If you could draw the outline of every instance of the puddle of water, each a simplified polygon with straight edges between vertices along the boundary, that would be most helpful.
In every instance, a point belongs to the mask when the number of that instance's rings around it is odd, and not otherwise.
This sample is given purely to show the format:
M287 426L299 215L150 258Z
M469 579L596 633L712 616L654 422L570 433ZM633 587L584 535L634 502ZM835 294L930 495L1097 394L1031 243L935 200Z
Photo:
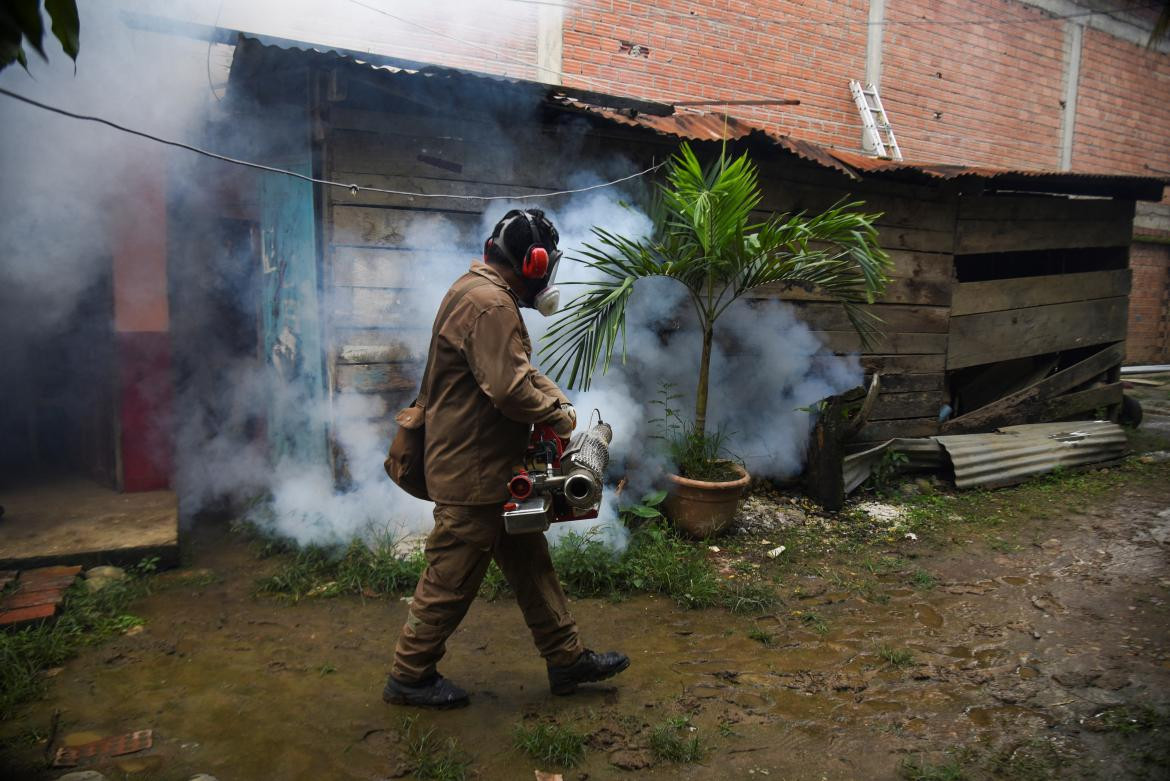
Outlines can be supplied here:
M1036 711L1016 705L998 705L994 706L974 706L966 709L964 713L973 724L980 728L1003 727L1020 724L1025 721L1033 721L1048 724L1052 721Z
M891 598L902 598L913 595L917 593L914 589L908 588L887 589L884 593Z
M903 702L886 699L869 699L853 704L852 709L859 715L869 715L901 712L907 710L907 705Z
M786 688L775 689L771 694L773 701L770 711L785 721L820 722L828 718L837 704L829 698L800 691Z
M917 621L928 628L936 629L943 627L944 619L933 607L924 603L919 603L912 606L914 610L914 616Z
M1029 581L1028 577L1018 576L1003 576L997 579L1002 583L1010 585L1026 585Z

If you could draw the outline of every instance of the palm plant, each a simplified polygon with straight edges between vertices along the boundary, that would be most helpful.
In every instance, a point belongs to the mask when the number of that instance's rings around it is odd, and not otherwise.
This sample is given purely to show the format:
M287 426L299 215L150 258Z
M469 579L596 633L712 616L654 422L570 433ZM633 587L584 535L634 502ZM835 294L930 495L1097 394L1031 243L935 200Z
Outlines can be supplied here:
M705 170L688 144L671 159L656 210L652 235L645 239L631 239L594 227L597 244L586 244L580 259L601 278L569 304L547 332L542 352L552 373L560 380L568 372L568 385L586 390L599 363L605 372L620 341L624 361L627 305L637 281L658 276L675 279L687 289L702 331L702 349L695 405L694 431L702 437L706 429L710 363L715 323L733 302L761 286L775 283L818 288L842 303L850 322L868 346L880 320L866 309L885 288L891 261L877 244L876 215L855 211L862 203L841 203L818 215L780 215L753 222L752 214L761 201L756 168L745 153L732 161L725 151Z

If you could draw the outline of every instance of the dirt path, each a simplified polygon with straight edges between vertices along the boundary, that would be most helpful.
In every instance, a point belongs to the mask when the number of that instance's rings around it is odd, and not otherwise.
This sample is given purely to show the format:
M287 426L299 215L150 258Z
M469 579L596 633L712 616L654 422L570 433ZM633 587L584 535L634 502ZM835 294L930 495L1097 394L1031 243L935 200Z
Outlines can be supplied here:
M507 601L478 602L452 642L443 671L473 692L473 705L458 712L422 714L417 725L454 739L482 779L531 779L538 764L512 747L511 731L518 722L554 721L590 735L585 762L564 774L567 780L629 777L680 778L882 779L903 777L940 778L1169 778L1165 716L1170 693L1170 469L1161 464L1161 478L1112 492L1078 513L998 531L996 542L962 532L939 548L905 541L877 564L870 555L812 574L793 567L781 579L782 604L769 616L739 617L718 609L685 612L666 599L641 597L620 603L578 600L573 608L590 644L628 651L634 664L617 682L566 698L551 698L519 612ZM191 568L169 576L136 610L147 620L144 630L86 652L56 675L49 697L31 706L20 723L3 725L3 736L48 725L53 709L63 710L62 731L111 735L143 728L157 730L155 755L107 767L107 778L185 779L199 771L226 781L285 779L380 779L393 776L403 749L399 731L405 711L383 705L378 696L405 605L400 601L341 598L288 604L251 594L260 565L245 546L222 530L204 530L190 540ZM680 736L698 735L707 752L698 763L654 763L648 747L651 731L666 722ZM30 743L20 756L30 762L42 749Z

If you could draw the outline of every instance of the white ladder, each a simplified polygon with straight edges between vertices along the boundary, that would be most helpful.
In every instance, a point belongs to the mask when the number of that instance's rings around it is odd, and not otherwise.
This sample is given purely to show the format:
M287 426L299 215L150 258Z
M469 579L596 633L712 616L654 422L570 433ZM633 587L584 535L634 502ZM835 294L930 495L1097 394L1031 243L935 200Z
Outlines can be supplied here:
M850 88L862 120L866 140L876 156L902 162L903 157L876 87L869 82L863 86L858 80L850 80Z

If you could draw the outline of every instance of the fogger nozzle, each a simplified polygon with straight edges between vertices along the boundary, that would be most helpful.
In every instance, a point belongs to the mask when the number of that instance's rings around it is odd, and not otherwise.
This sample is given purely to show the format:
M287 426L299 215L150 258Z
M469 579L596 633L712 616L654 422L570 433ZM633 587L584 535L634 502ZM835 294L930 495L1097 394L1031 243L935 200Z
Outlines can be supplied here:
M603 422L579 434L572 439L561 461L566 465L565 474L564 493L566 501L574 507L585 509L594 507L601 499L604 475L609 461L609 445L612 440L612 428Z

